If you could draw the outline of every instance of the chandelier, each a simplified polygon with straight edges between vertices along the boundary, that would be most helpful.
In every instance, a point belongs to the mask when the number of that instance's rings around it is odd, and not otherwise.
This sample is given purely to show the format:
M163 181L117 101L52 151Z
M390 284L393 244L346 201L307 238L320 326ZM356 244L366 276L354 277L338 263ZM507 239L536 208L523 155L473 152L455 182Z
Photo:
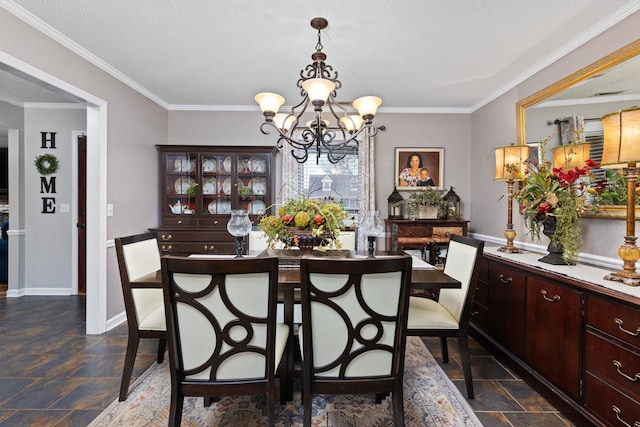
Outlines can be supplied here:
M325 63L326 55L322 52L321 31L329 25L326 19L318 17L311 20L311 27L318 31L318 40L312 58L313 62L300 71L300 78L296 84L301 90L302 101L293 107L289 113L278 113L279 108L284 104L285 100L282 96L269 92L259 93L255 98L266 120L259 126L263 134L269 134L267 127L273 127L278 133L277 147L282 149L287 142L291 147L291 153L298 163L305 163L309 156L309 150L315 147L317 164L322 152L326 152L328 160L332 163L337 163L346 156L350 148L358 147L358 138L366 129L372 137L379 129L384 130L383 126L377 127L373 125L373 119L382 100L374 96L367 96L356 99L351 105L358 111L358 115L348 114L348 110L335 100L337 90L341 88L341 83L338 79L338 72ZM301 117L311 105L313 106L313 119L304 123ZM332 117L335 124L330 121Z

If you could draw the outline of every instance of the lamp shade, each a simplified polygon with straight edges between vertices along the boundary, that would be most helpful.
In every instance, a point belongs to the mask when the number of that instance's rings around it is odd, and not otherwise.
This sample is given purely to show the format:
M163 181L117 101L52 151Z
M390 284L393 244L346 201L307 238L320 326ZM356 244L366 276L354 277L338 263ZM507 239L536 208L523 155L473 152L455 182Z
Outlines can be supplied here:
M512 145L508 146L498 147L495 150L495 173L494 180L503 181L522 180L525 174L526 166L524 162L528 159L529 153L529 146L525 145Z
M365 117L366 115L375 116L377 109L381 104L382 102L381 98L373 96L366 96L357 99L352 103L353 107L357 109L360 116Z
M303 90L307 93L311 101L320 101L325 102L329 96L329 94L335 90L335 83L327 79L314 78L303 81L302 86Z
M277 113L280 107L285 101L283 97L277 94L268 92L264 92L256 95L255 100L259 105L262 112L270 112Z
M585 161L590 159L590 151L591 143L580 143L576 144L570 144L558 146L552 148L553 158L553 163L556 168L562 168L566 171L576 168L581 168L585 167Z
M360 129L363 123L363 118L357 115L350 115L341 118L340 121L349 132L351 132L356 131Z
M640 108L634 107L605 115L601 119L603 127L604 136L603 153L600 168L621 168L626 167L631 164L640 162Z
M278 128L284 131L288 131L296 120L295 116L291 114L283 113L279 113L274 116L273 121Z

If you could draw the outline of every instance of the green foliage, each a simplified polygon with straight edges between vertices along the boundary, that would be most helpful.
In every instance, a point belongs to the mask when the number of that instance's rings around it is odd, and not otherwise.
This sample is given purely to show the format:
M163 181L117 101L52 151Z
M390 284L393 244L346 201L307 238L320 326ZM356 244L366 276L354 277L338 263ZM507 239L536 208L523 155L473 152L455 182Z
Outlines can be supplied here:
M438 208L438 217L441 218L446 217L448 209L447 202L443 197L446 191L427 187L423 190L413 191L410 196L407 202L414 212L419 206L434 206Z

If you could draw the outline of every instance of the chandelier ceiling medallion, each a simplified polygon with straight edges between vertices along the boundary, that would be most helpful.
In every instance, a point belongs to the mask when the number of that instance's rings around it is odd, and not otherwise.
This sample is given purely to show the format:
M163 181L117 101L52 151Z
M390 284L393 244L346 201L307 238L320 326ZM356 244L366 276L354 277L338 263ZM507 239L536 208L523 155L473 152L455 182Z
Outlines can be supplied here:
M326 19L318 17L311 20L311 27L318 31L318 40L312 58L313 62L300 71L300 78L296 84L301 90L302 101L293 107L289 113L278 113L279 108L284 104L285 99L276 93L266 92L256 95L255 100L259 104L265 118L260 128L263 134L269 134L267 127L273 127L278 133L277 148L283 148L285 142L291 146L291 153L298 163L305 163L309 156L309 150L315 147L317 163L322 152L326 152L328 160L335 164L345 157L351 147L358 147L358 138L366 129L372 137L379 129L384 130L383 126L377 127L372 124L378 107L382 101L379 97L367 96L356 99L351 105L358 111L358 115L349 115L347 109L336 101L336 91L341 88L341 83L338 79L338 72L325 63L326 55L322 52L321 31L329 25ZM313 120L303 123L301 118L311 103L313 107Z

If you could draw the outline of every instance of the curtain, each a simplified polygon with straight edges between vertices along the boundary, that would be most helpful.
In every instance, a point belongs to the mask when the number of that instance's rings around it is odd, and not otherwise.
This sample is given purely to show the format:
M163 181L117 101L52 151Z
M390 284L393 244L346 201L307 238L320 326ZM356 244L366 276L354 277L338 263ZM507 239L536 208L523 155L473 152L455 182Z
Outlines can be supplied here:
M360 201L359 222L365 218L366 213L376 209L375 190L375 137L371 135L370 129L365 129L363 140L360 144L358 152L360 162L362 178L362 183L360 191ZM357 246L358 249L367 248L367 239L362 233L358 233Z

